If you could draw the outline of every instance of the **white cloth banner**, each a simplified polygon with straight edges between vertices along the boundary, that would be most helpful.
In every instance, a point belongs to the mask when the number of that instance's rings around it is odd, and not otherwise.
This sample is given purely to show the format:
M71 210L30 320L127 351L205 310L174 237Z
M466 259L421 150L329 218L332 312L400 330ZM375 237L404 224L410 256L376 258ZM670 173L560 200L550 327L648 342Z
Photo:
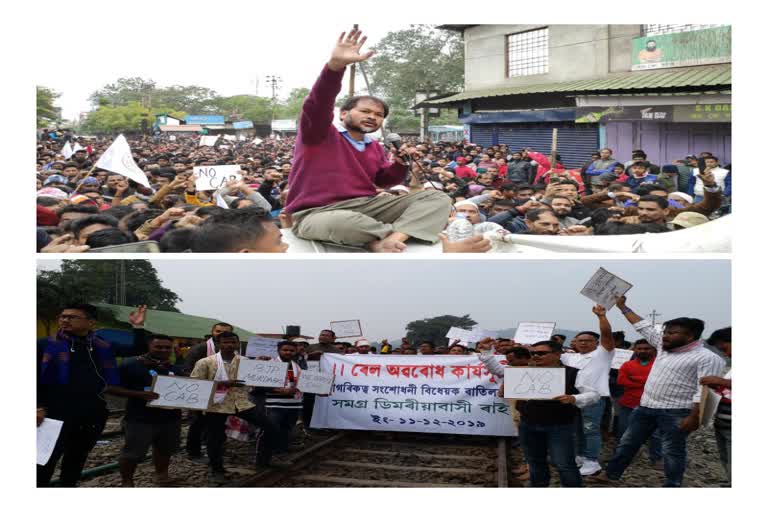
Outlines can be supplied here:
M138 167L133 158L127 141L121 133L99 159L96 163L97 168L108 170L126 177L149 188L150 186L146 176L142 170Z
M69 160L74 153L72 147L69 142L66 142L60 153L62 155L66 158L65 159Z
M311 428L396 431L501 436L513 436L517 433L508 405L497 395L499 384L475 356L456 356L440 355L418 356L368 355L347 356L336 354L324 354L321 360L323 371L334 373L335 379L331 397L316 397ZM498 356L499 362L506 364L505 356Z

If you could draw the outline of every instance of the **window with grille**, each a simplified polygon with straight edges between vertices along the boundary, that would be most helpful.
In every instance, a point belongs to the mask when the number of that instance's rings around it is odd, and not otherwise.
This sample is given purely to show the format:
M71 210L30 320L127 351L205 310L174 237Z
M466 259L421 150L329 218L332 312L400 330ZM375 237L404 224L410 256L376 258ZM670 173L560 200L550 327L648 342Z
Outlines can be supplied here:
M544 74L548 73L549 49L548 28L543 28L507 35L507 77L514 77Z
M652 36L664 34L692 31L723 26L723 24L647 24L643 26L644 32L646 36Z

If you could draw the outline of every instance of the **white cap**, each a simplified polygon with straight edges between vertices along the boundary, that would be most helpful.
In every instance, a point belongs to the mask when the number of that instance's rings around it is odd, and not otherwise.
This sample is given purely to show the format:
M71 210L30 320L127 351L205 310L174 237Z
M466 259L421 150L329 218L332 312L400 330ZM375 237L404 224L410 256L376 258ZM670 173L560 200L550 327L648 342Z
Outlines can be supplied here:
M355 341L354 346L357 347L366 346L370 347L371 345L369 341L363 338L364 339L362 339Z
M397 185L392 187L388 190L393 191L400 191L408 193L409 191L409 189L403 185Z

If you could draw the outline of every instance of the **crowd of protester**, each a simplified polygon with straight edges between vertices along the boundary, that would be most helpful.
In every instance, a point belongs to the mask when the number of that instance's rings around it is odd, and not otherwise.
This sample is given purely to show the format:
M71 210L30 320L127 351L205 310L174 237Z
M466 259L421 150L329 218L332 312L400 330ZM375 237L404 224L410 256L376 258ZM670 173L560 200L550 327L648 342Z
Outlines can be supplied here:
M152 188L147 188L120 175L93 166L112 138L72 139L83 147L66 160L61 154L64 138L52 140L46 135L38 144L37 179L37 250L44 252L80 252L104 247L133 252L284 252L287 248L279 229L292 227L291 214L284 212L295 137L267 138L257 146L248 141L227 142L214 147L200 146L197 137L171 139L167 136L134 138L129 141L138 165L145 173ZM468 143L411 142L422 157L419 168L402 183L377 190L380 195L402 196L426 190L440 190L454 206L443 222L447 225L458 213L466 215L476 233L497 232L542 235L601 235L655 233L694 227L731 212L730 164L721 168L718 158L708 153L693 155L660 167L647 161L644 153L638 149L627 164L615 161L609 148L595 153L581 169L566 169L559 163L553 171L548 157L529 148L514 150L503 144L485 147ZM193 166L240 165L243 179L223 189L218 202L212 191L196 191ZM131 246L143 241L157 241L156 247ZM475 249L489 250L488 244Z
M168 475L173 455L208 464L210 481L219 483L228 481L223 455L228 429L244 435L256 429L254 464L261 467L287 467L286 455L299 439L299 432L310 433L315 395L298 393L297 376L325 354L373 354L424 357L439 355L475 355L499 381L499 396L503 396L503 362L508 366L565 367L567 393L550 400L517 400L511 407L519 434L514 445L521 449L525 463L512 471L513 477L533 487L550 486L550 463L558 471L561 485L576 487L619 480L630 464L647 464L664 471L664 486L682 487L687 461L686 438L701 426L702 385L721 397L714 416L714 431L725 475L731 480L731 372L724 373L731 354L731 327L715 330L705 342L701 338L705 325L701 319L683 317L666 321L661 330L635 313L622 296L616 306L641 338L630 345L621 331L613 331L602 306L594 306L599 332L582 331L568 343L562 334L526 346L506 338L480 340L475 346L453 340L446 344L404 340L396 348L385 339L376 347L366 340L340 341L332 330L321 331L315 344L302 337L286 337L278 343L278 359L290 363L283 388L250 388L237 378L242 343L231 324L217 322L197 345L175 344L173 339L143 330L147 307L141 306L128 317L134 329L133 346L117 346L95 335L98 309L88 304L74 304L61 310L57 334L37 341L37 424L50 417L65 422L49 463L38 467L38 486L50 486L56 465L61 461L59 485L77 486L88 456L102 433L108 415L105 394L125 398L124 445L119 460L123 486L133 486L136 466L152 448L157 485L180 484ZM154 375L175 375L217 381L216 393L224 393L206 412L191 412L184 455L180 444L182 411L147 407L146 403L160 396L150 390ZM616 348L631 349L635 354L617 370L610 368ZM603 435L617 436L614 453L601 462ZM648 442L648 460L635 455Z
M302 107L296 137L244 140L240 137L219 137L211 147L195 136L165 135L129 140L136 163L148 178L149 188L97 166L99 156L110 146L111 138L79 140L70 133L42 131L37 139L38 250L46 252L80 252L108 247L112 250L178 252L285 252L288 248L278 228L289 229L299 238L377 252L404 252L407 240L442 244L443 252L487 252L508 234L557 235L571 236L656 233L698 226L730 211L731 170L714 155L704 152L661 166L648 161L646 153L638 148L625 163L618 162L609 147L597 150L581 168L566 170L556 152L548 156L535 148L432 141L404 140L392 132L378 142L372 135L383 128L390 109L384 100L373 96L353 96L342 102L337 119L333 111L347 66L370 59L374 51L361 51L366 39L357 27L341 34ZM242 178L215 192L195 189L194 166L239 165Z

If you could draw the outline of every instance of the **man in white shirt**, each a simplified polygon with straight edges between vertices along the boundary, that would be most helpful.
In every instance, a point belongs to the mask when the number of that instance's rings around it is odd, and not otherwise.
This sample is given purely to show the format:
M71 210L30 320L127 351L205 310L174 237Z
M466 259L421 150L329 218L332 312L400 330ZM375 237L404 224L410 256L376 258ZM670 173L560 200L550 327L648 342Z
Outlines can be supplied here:
M706 376L721 375L725 366L725 361L704 346L700 337L704 329L704 322L695 318L677 318L665 322L662 335L657 331L652 322L642 318L627 307L625 296L617 300L617 306L638 333L657 349L658 354L647 380L639 407L631 414L628 427L606 468L606 477L610 480L618 480L632 461L636 453L657 428L661 435L665 477L664 487L681 487L686 464L686 444L688 435L699 427L699 405L701 397L700 380Z
M714 178L717 185L721 190L725 190L725 179L729 171L719 166L719 158L710 155L704 157L705 170L701 171L697 168L692 171L693 175L691 179L693 183L689 184L688 191L689 195L693 195L695 203L703 200L704 194L704 189L705 185L700 176L703 171L710 171Z
M612 328L606 317L606 311L604 307L597 305L593 307L593 312L599 319L600 334L590 331L579 332L571 342L571 346L577 353L565 353L560 357L563 364L579 369L584 379L589 381L602 397L597 403L582 408L580 416L577 420L577 463L583 476L592 475L602 470L598 460L601 448L601 422L606 403L610 399L609 374L614 353L615 344L612 334Z

